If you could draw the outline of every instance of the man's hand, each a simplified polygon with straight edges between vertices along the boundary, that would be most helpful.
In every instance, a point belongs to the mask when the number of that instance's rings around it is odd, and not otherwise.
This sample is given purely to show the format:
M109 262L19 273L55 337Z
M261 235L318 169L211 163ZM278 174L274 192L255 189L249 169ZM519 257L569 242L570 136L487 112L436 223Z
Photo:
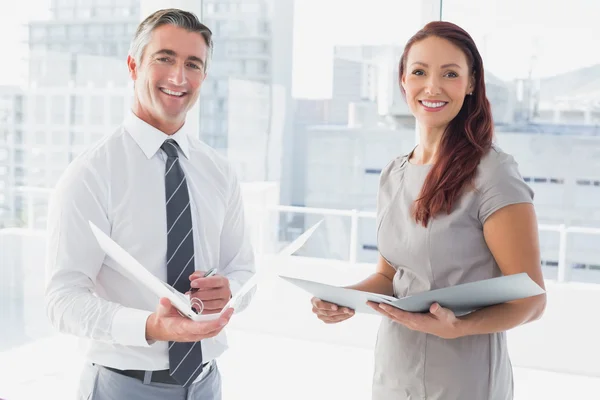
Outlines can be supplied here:
M228 309L217 320L199 322L180 315L176 308L173 306L167 298L161 298L158 306L156 312L150 315L146 322L146 339L157 341L194 342L213 337L219 334L223 328L227 325L234 311L233 309Z
M189 278L191 282L190 285L192 289L189 293L191 299L195 298L201 300L204 306L202 314L210 314L219 313L231 298L232 295L228 278L219 275L215 275L208 277L204 277L204 271L195 271Z

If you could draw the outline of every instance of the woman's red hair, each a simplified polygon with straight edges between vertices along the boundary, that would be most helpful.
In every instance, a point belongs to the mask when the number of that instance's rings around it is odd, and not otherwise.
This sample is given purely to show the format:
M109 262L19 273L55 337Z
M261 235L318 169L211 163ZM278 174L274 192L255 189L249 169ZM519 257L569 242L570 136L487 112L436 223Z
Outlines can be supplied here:
M432 36L447 40L462 50L466 56L474 82L473 94L466 96L463 106L455 118L449 123L442 136L436 161L426 178L419 197L414 204L414 216L417 223L427 226L430 219L443 211L449 214L465 188L473 182L480 160L491 148L493 137L493 122L490 104L486 96L483 65L481 57L471 36L461 28L449 22L436 21L429 23L409 40L406 45L400 61L399 72L400 80L405 73L407 57L413 44ZM400 86L402 93L406 95L404 89Z

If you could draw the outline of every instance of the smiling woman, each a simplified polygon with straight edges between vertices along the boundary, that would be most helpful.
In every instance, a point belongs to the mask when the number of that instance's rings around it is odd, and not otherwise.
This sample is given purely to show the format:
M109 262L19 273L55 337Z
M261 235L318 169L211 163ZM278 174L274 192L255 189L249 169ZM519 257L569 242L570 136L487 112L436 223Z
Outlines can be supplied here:
M419 127L420 144L409 153L392 160L381 172L377 205L377 246L380 253L376 273L349 288L401 298L422 292L495 277L525 272L540 286L545 287L541 273L536 217L533 205L533 193L521 177L513 157L492 145L493 131L491 109L485 92L484 73L481 57L469 34L456 25L446 22L431 22L409 39L400 61L399 76L402 91ZM545 309L545 294L481 309L466 316L458 317L438 303L432 303L428 313L414 314L368 302L370 306L383 316L376 343L372 398L378 400L423 398L439 400L475 399L508 400L513 398L513 376L504 331L539 318ZM313 298L313 311L323 322L334 323L350 318L354 312Z
M455 30L455 25L447 23L431 23L411 38L406 46L400 62L399 72L402 91L412 112L417 119L423 139L429 142L420 147L421 158L418 163L429 164L438 158L423 186L415 211L417 221L426 225L430 217L443 210L449 213L458 198L465 184L472 180L482 156L490 149L493 133L491 107L486 95L484 73L481 57L471 37L464 30Z

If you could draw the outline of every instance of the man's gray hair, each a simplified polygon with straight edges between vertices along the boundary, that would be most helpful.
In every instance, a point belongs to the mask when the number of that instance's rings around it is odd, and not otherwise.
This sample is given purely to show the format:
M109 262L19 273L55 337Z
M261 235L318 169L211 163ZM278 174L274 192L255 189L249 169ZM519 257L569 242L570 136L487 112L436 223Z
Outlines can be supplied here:
M199 21L196 15L190 12L171 8L156 11L139 24L129 49L129 55L138 63L140 63L145 49L150 41L153 31L159 27L165 25L173 25L185 29L190 32L198 32L204 39L208 48L207 57L205 61L204 70L206 72L213 48L212 33L210 29Z

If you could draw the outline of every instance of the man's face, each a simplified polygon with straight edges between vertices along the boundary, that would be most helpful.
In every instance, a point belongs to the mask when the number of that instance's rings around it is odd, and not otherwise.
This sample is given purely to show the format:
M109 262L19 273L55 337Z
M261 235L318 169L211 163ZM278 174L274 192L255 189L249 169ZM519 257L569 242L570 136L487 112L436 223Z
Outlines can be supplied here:
M202 35L196 32L190 32L182 28L171 25L164 25L155 29L152 33L151 38L138 62L129 56L128 63L130 74L135 83L135 92L134 111L139 118L166 133L173 133L180 128L185 120L186 113L197 101L202 83L205 78L205 65L207 57L208 47Z

